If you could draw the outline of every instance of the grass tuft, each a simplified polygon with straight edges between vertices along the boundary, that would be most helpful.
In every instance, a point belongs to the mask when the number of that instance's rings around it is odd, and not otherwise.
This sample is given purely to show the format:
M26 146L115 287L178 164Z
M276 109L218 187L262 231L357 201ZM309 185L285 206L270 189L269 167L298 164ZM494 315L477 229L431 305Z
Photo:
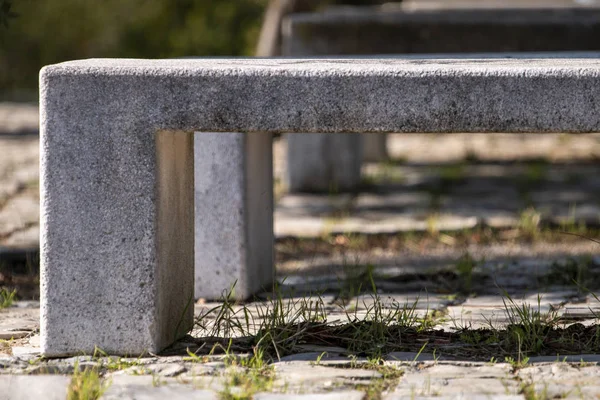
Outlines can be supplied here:
M254 360L261 359L261 364L253 367L260 368L272 361L300 352L307 346L342 348L345 354L378 359L393 351L425 352L477 360L504 359L516 369L526 365L529 357L536 355L578 354L598 351L600 343L600 326L569 325L560 319L556 310L542 312L541 295L537 299L537 305L514 300L505 290L503 294L504 309L507 323L501 327L493 326L491 320L488 328L456 327L452 332L434 328L447 317L443 310L422 309L419 299L411 303L402 304L395 300L382 297L376 287L372 274L366 274L362 283L371 290L346 301L326 303L322 295L293 297L284 297L279 289L266 301L249 306L232 302L225 296L222 305L206 312L197 323L201 337L197 339L203 346L194 353L188 352L189 360L202 362L207 351L227 354L231 351L255 354ZM469 256L463 256L463 273L467 282L476 262ZM328 315L335 315L335 319L328 322Z
M467 295L471 294L473 281L473 277L474 271L478 264L484 260L477 262L467 251L458 261L455 266L459 278L461 286L459 290L462 294Z
M75 365L75 371L67 390L67 400L96 400L100 398L109 387L110 383L105 380L101 377L97 367L80 370L78 365Z
M232 353L231 347L232 341L230 340L228 346L224 350L225 356L224 360L227 368L224 373L223 389L219 393L219 398L223 400L251 400L256 393L261 392L267 392L272 390L275 377L274 368L267 363L263 349L259 347L254 347L252 355L248 357L239 357Z
M507 339L518 351L519 358L523 354L536 354L541 352L547 344L547 340L550 332L557 326L559 321L557 312L553 310L547 313L541 313L541 295L537 296L537 309L533 308L530 304L526 303L518 304L513 300L507 292L504 292L503 302L509 323L506 328Z
M15 300L15 298L17 293L16 290L9 291L8 289L4 288L0 288L0 309L11 307Z
M530 207L521 212L519 219L518 226L520 231L524 238L532 240L538 239L540 233L541 213L537 211L532 207Z
M111 356L101 349L96 346L92 358L100 365L104 368L109 371L118 371L126 369L135 366L141 366L140 360L142 356L141 354L137 359L133 360L129 360L122 357L116 356Z

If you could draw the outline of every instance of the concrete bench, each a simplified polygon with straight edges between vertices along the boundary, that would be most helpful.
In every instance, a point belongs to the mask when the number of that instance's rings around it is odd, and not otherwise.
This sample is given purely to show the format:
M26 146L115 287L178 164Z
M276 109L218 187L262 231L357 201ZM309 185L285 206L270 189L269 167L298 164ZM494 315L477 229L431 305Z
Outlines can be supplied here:
M527 0L507 0L497 1L481 0L439 1L405 0L401 3L374 7L333 7L323 12L313 13L293 14L283 22L282 54L289 57L319 57L351 55L498 52L569 51L600 50L600 1L555 0L551 1ZM362 161L383 161L387 158L386 147L386 135L349 135L341 136L287 134L288 160L286 183L291 192L312 191L326 192L335 188L352 191L360 187Z
M198 262L207 257L207 263L196 266L200 277L218 293L237 280L237 298L270 283L273 269L272 198L269 132L600 132L600 59L547 59L434 60L430 59L328 60L91 60L67 62L43 68L40 77L41 137L41 347L47 357L93 352L95 345L110 353L131 355L159 351L187 332L192 327L194 291L194 212L206 244L196 248ZM215 141L194 161L192 132L200 132ZM194 162L201 164L196 182L201 183L194 208ZM223 159L210 158L218 152Z

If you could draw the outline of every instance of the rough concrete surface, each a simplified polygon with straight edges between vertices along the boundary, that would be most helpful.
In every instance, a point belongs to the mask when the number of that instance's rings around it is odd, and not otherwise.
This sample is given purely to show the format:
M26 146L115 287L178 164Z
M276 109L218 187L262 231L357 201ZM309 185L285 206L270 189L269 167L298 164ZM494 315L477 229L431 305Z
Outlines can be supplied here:
M60 121L60 115L68 111L69 105L78 104L83 111L94 104L96 113L81 112L81 120L102 119L106 113L111 114L113 123L135 124L143 117L151 131L163 128L180 130L246 132L476 132L587 132L600 130L596 100L597 84L600 65L595 52L574 56L539 56L523 53L482 59L390 58L377 59L299 60L290 59L250 60L239 59L149 60L106 59L76 61L45 67L41 73L42 132ZM91 98L82 96L80 91L68 92L75 84L94 94ZM110 102L98 101L112 90L121 95ZM64 95L56 103L49 100L60 94ZM225 98L217 100L213 93L221 93ZM133 103L126 103L130 96L138 99ZM181 87L180 91L169 91L172 86ZM149 134L140 132L139 138ZM179 102L182 107L171 107ZM101 113L98 104L104 107Z
M474 60L246 60L82 60L45 67L40 74L41 194L41 292L42 348L45 354L55 356L92 350L97 345L113 353L134 354L160 350L178 335L178 329L192 323L188 305L194 294L183 291L164 293L171 285L167 263L160 261L164 250L186 245L185 254L191 254L192 243L178 243L178 235L161 235L164 230L176 232L175 223L191 213L191 202L187 212L162 199L183 196L180 185L162 184L167 177L160 175L162 142L154 139L158 132L231 131L349 132L424 131L551 131L586 132L600 129L596 103L600 65L595 59L518 59ZM191 263L177 264L184 275L193 274ZM172 319L180 319L175 329L167 327ZM185 147L193 155L191 141ZM263 217L258 223L271 222Z
M269 286L273 279L273 195L272 152L270 135L248 135L241 133L196 133L195 138L195 193L198 200L195 204L196 216L195 249L196 253L195 288L196 297L219 299L225 290L235 287L234 293L237 298L244 299Z
M70 379L66 376L55 376L51 375L39 376L13 375L4 375L0 377L0 399L5 400L24 400L35 399L64 400L66 396L68 383Z

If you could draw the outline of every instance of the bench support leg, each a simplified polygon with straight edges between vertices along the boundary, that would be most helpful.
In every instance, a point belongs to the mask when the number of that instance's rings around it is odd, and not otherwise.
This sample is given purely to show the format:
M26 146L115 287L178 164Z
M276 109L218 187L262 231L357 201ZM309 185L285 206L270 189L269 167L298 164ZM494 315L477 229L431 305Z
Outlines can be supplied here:
M41 348L45 356L63 356L94 352L96 347L111 354L137 355L161 350L189 331L193 322L193 288L194 269L193 238L193 136L191 132L167 131L135 135L130 131L100 124L84 132L72 119L52 120L42 132L41 183Z
M362 139L363 141L363 155L364 161L371 162L384 162L388 160L387 145L387 134L364 134Z
M323 193L343 191L353 191L358 189L360 185L360 176L362 157L361 135L357 134L328 134L319 133L315 134L286 134L287 146L287 168L286 183L290 192L318 192Z
M195 133L195 178L196 196L195 207L196 229L195 243L196 261L195 298L219 299L227 289L233 288L232 296L237 299L246 299L261 290L270 290L273 279L273 199L272 134L262 133L247 134L241 133Z

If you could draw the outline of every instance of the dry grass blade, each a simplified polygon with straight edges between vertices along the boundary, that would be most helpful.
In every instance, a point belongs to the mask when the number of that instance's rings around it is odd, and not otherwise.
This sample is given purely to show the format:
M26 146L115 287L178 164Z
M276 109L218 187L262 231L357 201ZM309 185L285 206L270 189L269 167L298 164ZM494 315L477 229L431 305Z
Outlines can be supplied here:
M600 244L600 241L589 237L584 235L578 234L579 233L568 232L562 231L561 234L564 234L578 237Z

